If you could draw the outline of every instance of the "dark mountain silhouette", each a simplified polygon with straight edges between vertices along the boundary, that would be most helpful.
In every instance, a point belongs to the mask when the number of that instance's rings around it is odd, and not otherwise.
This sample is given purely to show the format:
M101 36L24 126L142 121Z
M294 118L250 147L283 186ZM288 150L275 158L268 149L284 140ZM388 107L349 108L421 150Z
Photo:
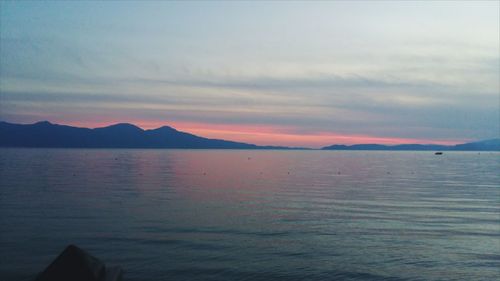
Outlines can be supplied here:
M215 148L220 149L287 149L287 147L264 146L216 139L209 139L178 131L176 129L166 126L160 128L149 130L144 130L134 125L125 123L112 125L107 127L91 129L87 128L82 128L53 124L47 121L44 121L33 124L15 124L4 122L0 122L0 146L5 147L37 147L86 148L188 148L211 149Z
M500 151L500 139L493 139L489 140L460 144L450 146L427 144L428 145L418 144L411 144L391 145L369 144L343 145L333 145L321 148L324 150L393 150L391 151L397 150L404 151L404 150L427 151Z
M252 144L216 139L210 139L179 131L169 126L164 126L156 129L144 130L132 124L122 123L96 129L83 128L54 124L47 121L43 121L32 124L15 124L0 121L0 147L25 147L68 148L174 148L197 149L309 149L303 148L272 146L259 146ZM391 146L376 144L334 145L321 148L325 150L417 150L440 151L500 151L500 139L494 139L468 143L450 146L438 145L404 144Z
M491 140L486 140L475 142L460 144L454 146L455 151L456 150L466 150L477 151L481 150L490 151L500 151L500 139L489 139Z

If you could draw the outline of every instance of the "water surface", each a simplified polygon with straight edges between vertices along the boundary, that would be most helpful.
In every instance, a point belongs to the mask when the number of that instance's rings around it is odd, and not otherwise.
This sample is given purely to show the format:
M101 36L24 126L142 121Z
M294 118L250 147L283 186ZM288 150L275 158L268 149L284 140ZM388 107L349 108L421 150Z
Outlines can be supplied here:
M126 280L473 280L499 280L500 270L500 154L487 152L447 152L440 157L427 152L196 150L43 149L0 149L0 280L28 280L44 268L69 243L77 244L108 264L123 266Z

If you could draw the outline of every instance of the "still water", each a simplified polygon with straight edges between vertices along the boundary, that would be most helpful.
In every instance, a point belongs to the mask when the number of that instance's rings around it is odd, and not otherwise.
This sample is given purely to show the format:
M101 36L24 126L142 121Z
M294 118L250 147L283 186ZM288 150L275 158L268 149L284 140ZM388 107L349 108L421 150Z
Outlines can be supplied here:
M74 243L110 265L119 265L125 270L125 280L398 280L499 280L500 273L500 154L488 152L446 152L441 157L429 152L379 152L211 150L0 149L0 280L28 280L44 269L67 244Z

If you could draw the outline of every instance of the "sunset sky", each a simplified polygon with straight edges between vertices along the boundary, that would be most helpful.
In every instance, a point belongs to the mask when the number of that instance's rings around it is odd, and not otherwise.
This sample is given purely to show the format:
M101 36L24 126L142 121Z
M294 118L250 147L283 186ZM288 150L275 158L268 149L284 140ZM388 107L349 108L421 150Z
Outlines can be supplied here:
M500 35L499 1L464 1L310 2L159 2L114 2L67 1L53 2L1 2L0 10L0 120L17 123L32 123L40 120L86 127L96 127L125 122L132 123L146 129L167 125L202 136L248 142L258 144L318 147L333 144L374 143L454 143L499 137L500 77Z

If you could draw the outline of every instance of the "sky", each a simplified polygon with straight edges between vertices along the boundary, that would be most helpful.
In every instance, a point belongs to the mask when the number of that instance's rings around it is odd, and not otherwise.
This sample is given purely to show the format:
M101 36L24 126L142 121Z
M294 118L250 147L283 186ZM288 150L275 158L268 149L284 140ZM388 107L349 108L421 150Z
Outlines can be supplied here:
M41 2L19 1L0 1L0 120L16 123L32 123L40 120L85 127L98 127L127 122L149 129L167 125L202 136L261 144L318 147L335 144L376 143L388 144L409 143L432 143L449 144L500 137L500 36L499 1L410 1L226 2L205 1L173 2L114 1L110 2L74 1Z

